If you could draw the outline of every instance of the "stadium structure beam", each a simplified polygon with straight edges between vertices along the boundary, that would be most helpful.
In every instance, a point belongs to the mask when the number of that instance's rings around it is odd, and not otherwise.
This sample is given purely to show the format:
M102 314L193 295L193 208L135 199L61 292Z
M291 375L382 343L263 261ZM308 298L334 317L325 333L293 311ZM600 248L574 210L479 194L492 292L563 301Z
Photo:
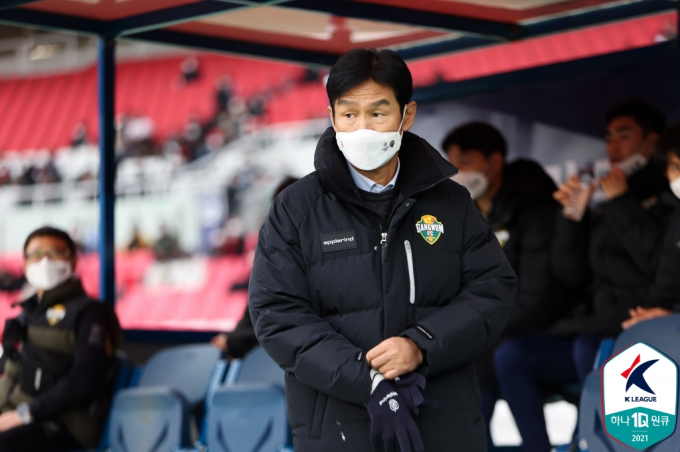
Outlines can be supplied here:
M50 31L57 31L90 35L100 35L106 26L106 22L97 20L67 15L20 8L14 8L0 11L0 23L24 27L35 28Z
M115 148L114 101L115 79L115 40L105 36L100 36L98 40L98 87L99 109L99 146L100 158L99 181L99 200L100 208L99 231L100 279L100 299L105 303L111 306L115 305L115 276L114 217L115 195L114 187L115 179Z
M652 14L676 10L678 6L678 0L641 0L633 2L595 8L589 11L572 13L550 19L538 20L523 24L522 38L528 38L553 33L557 33L575 29L629 19Z
M0 5L0 12L1 10L10 9L19 6L25 5L27 4L34 3L41 0L4 0Z
M252 5L247 2L233 1L204 0L204 1L190 3L115 20L107 24L106 33L109 36L118 36L132 34L161 28L235 10L250 8L254 6L261 6L258 4Z
M365 2L344 0L291 0L278 4L277 6L332 14L336 16L385 22L398 23L406 25L451 31L455 31L502 41L519 39L521 35L521 27L513 23L509 23L479 19L456 15L431 12L407 8Z
M490 45L499 44L498 41L484 38L469 36L464 36L456 38L443 40L415 46L402 47L396 46L393 48L400 56L406 60L414 60L422 58L472 49Z
M205 50L238 54L243 56L260 57L306 64L312 66L332 66L339 56L332 54L250 42L188 33L168 30L153 30L128 36L126 38L135 39L152 42L195 48Z
M653 61L676 58L678 54L676 41L671 41L649 46L564 62L493 75L454 82L446 82L414 90L413 99L420 103L435 102L463 98L480 94L526 86L546 82L569 79L591 73L614 70L625 67L642 64Z

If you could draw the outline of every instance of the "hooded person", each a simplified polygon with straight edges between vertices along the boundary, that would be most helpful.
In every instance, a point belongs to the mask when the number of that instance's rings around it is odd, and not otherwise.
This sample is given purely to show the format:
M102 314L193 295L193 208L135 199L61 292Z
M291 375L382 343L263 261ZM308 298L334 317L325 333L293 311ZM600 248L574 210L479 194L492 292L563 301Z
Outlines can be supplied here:
M453 129L443 141L442 146L450 160L460 171L452 179L467 187L475 203L488 222L518 278L518 288L515 302L501 338L476 360L482 395L482 409L485 421L489 424L499 392L493 364L493 353L499 342L508 337L524 336L546 330L563 312L567 293L564 286L558 283L551 269L551 245L553 241L554 218L560 206L551 196L557 186L538 163L525 159L518 159L510 163L506 162L507 144L501 132L490 124L479 122L471 122Z
M423 139L409 132L416 116L411 74L403 60L391 50L355 49L341 56L328 75L329 116L333 125L319 139L314 160L316 170L282 192L276 199L261 230L249 288L249 306L257 338L264 349L285 371L288 413L296 451L429 451L457 449L474 452L486 450L486 431L480 411L480 396L473 358L496 339L505 325L516 290L516 278L497 240L463 187L449 179L457 170Z

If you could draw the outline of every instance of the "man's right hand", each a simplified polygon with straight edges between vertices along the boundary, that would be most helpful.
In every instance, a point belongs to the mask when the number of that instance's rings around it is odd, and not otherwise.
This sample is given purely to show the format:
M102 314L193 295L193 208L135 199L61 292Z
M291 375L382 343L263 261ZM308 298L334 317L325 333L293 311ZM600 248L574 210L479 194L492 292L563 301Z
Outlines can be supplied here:
M223 333L215 336L211 339L210 344L218 348L223 352L227 352L228 350L228 346L227 335Z
M581 188L581 183L579 179L578 175L572 175L565 184L560 184L557 191L553 193L554 199L558 201L563 207L569 206L571 198L575 191ZM596 187L594 184L591 184L590 189L588 201L589 201Z

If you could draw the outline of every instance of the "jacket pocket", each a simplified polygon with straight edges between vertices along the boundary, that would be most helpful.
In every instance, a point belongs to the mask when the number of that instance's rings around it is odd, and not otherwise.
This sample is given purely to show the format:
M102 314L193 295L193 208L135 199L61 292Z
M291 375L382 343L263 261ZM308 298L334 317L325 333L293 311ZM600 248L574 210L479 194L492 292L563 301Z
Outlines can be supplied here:
M407 263L409 278L409 300L411 304L415 304L416 293L415 280L414 263L411 246L410 242L407 240L404 242L406 255Z
M315 439L319 439L321 435L324 415L326 408L328 400L328 395L324 393L319 391L317 395L316 401L312 418L312 422L310 430L310 438Z

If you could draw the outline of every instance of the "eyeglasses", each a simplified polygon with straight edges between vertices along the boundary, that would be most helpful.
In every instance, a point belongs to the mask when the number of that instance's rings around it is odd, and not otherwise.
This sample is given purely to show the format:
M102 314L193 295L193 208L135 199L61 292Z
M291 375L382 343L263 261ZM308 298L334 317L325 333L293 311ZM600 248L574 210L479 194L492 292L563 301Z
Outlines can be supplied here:
M31 253L25 255L26 261L39 261L46 257L51 260L62 260L71 258L72 252L68 249L65 248L63 249L37 250Z

